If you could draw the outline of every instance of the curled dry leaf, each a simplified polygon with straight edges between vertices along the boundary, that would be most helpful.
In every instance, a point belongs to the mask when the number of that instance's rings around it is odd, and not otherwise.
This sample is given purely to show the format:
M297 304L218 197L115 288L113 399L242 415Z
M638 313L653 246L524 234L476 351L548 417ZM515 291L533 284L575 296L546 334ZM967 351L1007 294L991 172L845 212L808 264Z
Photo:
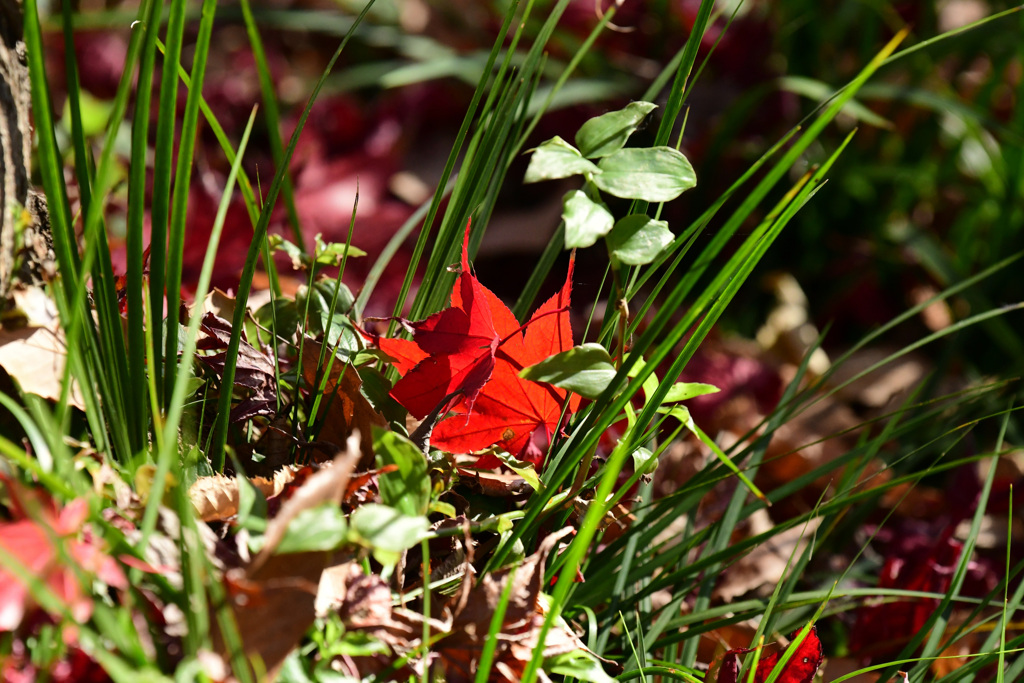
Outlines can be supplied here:
M492 472L473 470L459 467L457 469L459 476L459 482L467 487L471 492L496 497L508 497L533 492L532 487L521 477L514 474L499 472Z
M0 328L0 365L18 384L22 391L55 401L60 398L67 354L65 339L58 320L55 318L42 326L24 327L17 329ZM72 382L68 403L85 411L83 396L76 382Z
M599 531L603 532L601 542L607 544L612 543L628 531L636 520L629 507L621 502L617 502L604 514L598 525ZM578 497L573 500L573 511L570 519L573 524L581 524L592 502Z
M265 353L243 340L238 347L234 384L253 392L231 410L231 420L237 422L260 415L273 415L276 410L276 394L275 367L273 359ZM232 332L232 323L210 312L203 316L200 329L203 335L197 342L197 350L211 353L197 356L200 361L211 369L219 379L223 376L228 347Z
M240 639L248 658L259 658L268 674L267 680L273 680L282 663L313 623L315 616L314 603L321 574L332 561L331 553L319 551L270 556L255 572L238 568L227 571L223 579L230 607L234 613ZM229 654L219 627L214 634L214 651L225 657ZM211 623L215 623L216 614L211 614Z
M239 482L238 478L216 474L198 478L188 492L198 518L205 522L218 521L225 521L237 514L239 503ZM275 473L272 478L253 477L248 481L267 498L271 498L280 494L290 482L294 480L297 468L285 467Z
M258 570L261 564L270 558L283 538L290 523L302 512L324 503L340 504L346 494L349 479L359 457L358 445L361 436L355 431L347 440L347 449L336 458L332 466L325 467L314 474L282 505L277 515L268 523L264 537L264 545L260 552L254 559L247 571L249 575Z

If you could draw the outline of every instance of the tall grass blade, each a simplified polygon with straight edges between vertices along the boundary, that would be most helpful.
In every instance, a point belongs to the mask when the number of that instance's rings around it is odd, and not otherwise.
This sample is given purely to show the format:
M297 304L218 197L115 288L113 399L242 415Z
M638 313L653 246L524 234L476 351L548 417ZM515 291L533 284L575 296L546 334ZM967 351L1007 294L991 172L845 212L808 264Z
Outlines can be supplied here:
M217 0L204 0L190 79L191 83L186 101L174 179L173 199L171 208L166 269L167 330L165 344L164 404L169 406L176 378L174 361L178 356L178 338L172 331L176 330L179 313L183 255L194 151L196 142L199 108Z

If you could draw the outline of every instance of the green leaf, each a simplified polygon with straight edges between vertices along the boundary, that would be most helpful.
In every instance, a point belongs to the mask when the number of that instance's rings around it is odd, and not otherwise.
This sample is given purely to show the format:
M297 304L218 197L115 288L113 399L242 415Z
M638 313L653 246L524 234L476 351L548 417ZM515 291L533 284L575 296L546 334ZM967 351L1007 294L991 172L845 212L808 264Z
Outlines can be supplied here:
M532 366L526 368L519 373L521 377L534 381L548 383L567 389L587 398L597 398L609 384L616 373L615 367L607 350L599 344L587 343L552 356Z
M579 151L561 138L557 136L538 146L533 152L524 179L524 183L533 183L546 180L563 178L586 173L593 174L601 172L597 165L583 158Z
M566 194L563 200L563 209L562 218L565 224L565 249L584 248L591 246L611 230L614 224L614 219L610 212L602 204L592 201L582 190L575 190Z
M687 159L678 151L669 147L623 149L601 160L598 164L603 173L593 176L593 182L603 191L620 198L644 200L650 202L666 202L676 198L684 191L696 185L695 172Z
M372 503L366 503L358 508L351 516L349 536L351 540L374 550L381 550L387 553L399 553L413 546L426 536L430 526L426 516L408 516L389 506Z
M269 248L273 251L283 251L290 259L295 270L304 270L306 265L306 257L298 246L277 234L267 236L267 241Z
M350 258L367 256L366 252L353 246L349 246L344 243L323 243L320 233L315 236L315 244L314 257L316 262L321 265L338 266L346 255Z
M378 429L374 429L374 448L377 454L378 466L397 465L398 469L381 475L379 479L379 489L382 502L411 517L425 514L429 508L431 489L430 479L428 475L428 464L424 455L410 440L393 431Z
M354 304L355 299L349 287L345 283L340 283L340 287L337 294L337 300L335 308L336 314L343 314L351 310ZM336 280L326 279L316 281L313 287L328 304L334 299L335 293L335 289L338 284Z
M631 103L621 110L607 113L589 120L582 125L575 136L575 141L583 156L590 158L604 157L621 150L629 137L637 128L642 120L658 106L649 102L638 101Z
M545 659L543 668L550 673L573 677L582 681L588 681L592 683L615 683L616 679L606 673L598 660L591 654L582 650L575 650Z
M658 458L654 457L652 451L644 447L640 447L635 451L633 451L632 455L634 466L634 470L642 474L651 474L657 469L658 463Z
M272 335L264 330L274 330L279 338L286 339L291 338L297 330L300 322L300 311L295 301L284 297L280 297L266 303L257 310L254 316L259 325L258 331L261 341L273 343L270 339Z
M324 243L319 233L315 237L315 247L314 256L312 260L300 247L278 235L269 235L267 241L271 250L285 252L290 259L294 268L298 270L307 270L311 262L315 261L316 265L338 266L346 254L350 257L359 257L366 256L366 252L355 247L347 247L345 243Z
M84 90L79 90L79 102L83 137L92 137L104 133L107 129L110 116L114 108L114 102L99 99ZM61 122L62 126L70 132L71 115L70 98L65 101Z
M348 533L348 525L344 514L336 504L326 503L301 512L290 522L283 538L276 550L276 554L284 554L313 551L327 551L335 549L347 541Z
M800 76L789 76L778 79L780 89L808 98L816 102L823 102L832 98L835 94L834 90L822 81ZM893 123L877 114L856 100L851 98L842 108L842 112L867 124L887 129L893 129Z
M261 534L266 528L267 502L261 491L256 488L247 477L240 475L235 478L238 485L239 501L237 519L239 526Z
M622 263L629 265L645 265L655 260L662 250L675 239L666 222L653 219L644 214L633 214L618 220L606 238L609 252Z
M502 463L511 469L536 491L542 491L543 487L533 463L525 462L517 459L513 456L507 453L499 451L494 454Z
M675 384L670 388L663 401L665 403L682 401L702 395L720 392L719 388L713 385L702 383L690 383L680 382Z
M646 405L659 387L659 381L656 373L652 372L644 381L642 385L642 389L644 394L644 405ZM646 364L642 357L638 357L628 373L629 378L634 378L638 376Z

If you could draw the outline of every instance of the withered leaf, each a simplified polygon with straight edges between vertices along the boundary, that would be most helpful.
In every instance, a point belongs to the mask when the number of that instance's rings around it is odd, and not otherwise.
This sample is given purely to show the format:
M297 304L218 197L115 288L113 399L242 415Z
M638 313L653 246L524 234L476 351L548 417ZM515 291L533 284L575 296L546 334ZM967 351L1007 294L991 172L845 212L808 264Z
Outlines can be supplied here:
M239 502L239 483L238 478L215 474L211 476L200 477L190 488L189 495L197 516L205 522L216 521L224 521L237 514ZM268 499L280 494L288 483L294 479L296 468L286 467L276 472L272 478L256 477L250 478L250 483Z
M55 319L45 327L26 327L14 330L0 328L0 365L19 385L23 392L35 394L50 400L58 400L61 394L67 350L63 332ZM84 401L77 383L73 383L69 403L84 411Z

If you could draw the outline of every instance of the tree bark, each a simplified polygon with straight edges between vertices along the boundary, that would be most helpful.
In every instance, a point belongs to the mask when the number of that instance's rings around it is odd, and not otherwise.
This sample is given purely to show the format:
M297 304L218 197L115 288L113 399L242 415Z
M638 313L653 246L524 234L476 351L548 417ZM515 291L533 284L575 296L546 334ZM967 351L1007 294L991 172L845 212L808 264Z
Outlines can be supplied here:
M2 177L0 188L0 207L3 211L0 226L0 299L7 299L14 281L37 284L52 275L54 259L45 197L31 188L30 173L32 133L31 128L31 91L23 33L22 5L18 0L0 0L0 170Z

